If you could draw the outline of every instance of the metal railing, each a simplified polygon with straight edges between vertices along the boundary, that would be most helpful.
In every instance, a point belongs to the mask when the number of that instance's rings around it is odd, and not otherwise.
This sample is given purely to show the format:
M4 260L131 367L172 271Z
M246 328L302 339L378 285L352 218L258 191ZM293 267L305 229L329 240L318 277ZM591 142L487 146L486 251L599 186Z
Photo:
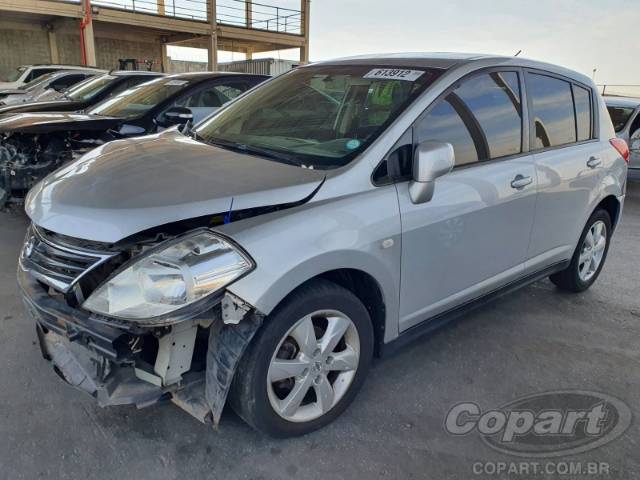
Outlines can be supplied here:
M598 88L602 95L618 96L629 97L635 97L640 98L640 85L634 84L597 84Z
M251 1L247 2L244 0L217 0L216 12L217 22L223 24L284 33L297 34L303 34L303 15L301 11L296 9Z
M216 0L216 21L220 24L269 31L299 35L303 34L304 24L302 11L288 7L242 0ZM144 13L204 22L208 21L208 0L91 0L92 6L142 13ZM82 0L52 0L61 2L78 4Z

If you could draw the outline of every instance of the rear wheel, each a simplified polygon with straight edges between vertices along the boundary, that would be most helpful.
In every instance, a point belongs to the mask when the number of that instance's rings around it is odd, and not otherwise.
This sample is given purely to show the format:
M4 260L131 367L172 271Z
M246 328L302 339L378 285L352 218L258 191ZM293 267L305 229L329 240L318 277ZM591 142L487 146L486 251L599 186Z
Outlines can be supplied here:
M340 286L324 280L317 280L298 289L267 318L240 363L230 393L230 402L236 413L256 429L268 434L279 437L302 435L330 423L344 411L356 395L366 376L373 354L373 331L367 310L355 295Z
M569 267L563 271L550 276L551 281L561 289L574 292L584 291L594 283L599 275L604 265L610 242L611 234L611 220L609 215L604 209L598 209L590 217L583 231Z

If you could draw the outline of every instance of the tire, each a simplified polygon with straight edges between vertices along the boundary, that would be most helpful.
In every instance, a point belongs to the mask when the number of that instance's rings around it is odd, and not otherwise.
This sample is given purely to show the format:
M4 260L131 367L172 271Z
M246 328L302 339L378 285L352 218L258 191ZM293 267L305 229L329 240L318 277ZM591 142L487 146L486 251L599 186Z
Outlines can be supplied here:
M368 372L373 354L374 338L372 325L367 309L353 293L330 281L319 279L303 285L287 297L266 319L241 360L233 380L229 396L230 405L239 416L255 429L271 436L283 438L303 435L322 427L336 419L352 402L363 383ZM286 364L287 369L281 371L282 362L295 362L306 365L302 370L296 365L296 375L279 380L282 375L288 375L290 363ZM328 338L337 338L346 323L350 324L334 348ZM303 392L304 388L308 390L298 408L293 398L302 398L294 392ZM314 333L313 337L300 334L309 331ZM329 384L334 396L327 395ZM337 335L325 335L330 330ZM352 355L359 348L359 355ZM306 338L307 342L296 340Z
M612 231L611 219L608 213L602 209L597 209L591 216L587 222L581 236L569 266L564 270L550 276L550 279L559 289L576 293L584 291L590 287L597 279L605 263L610 243ZM583 268L587 268L582 260L587 254L585 241L592 228L599 224L604 226L605 241L600 259L595 268L589 275L585 276Z

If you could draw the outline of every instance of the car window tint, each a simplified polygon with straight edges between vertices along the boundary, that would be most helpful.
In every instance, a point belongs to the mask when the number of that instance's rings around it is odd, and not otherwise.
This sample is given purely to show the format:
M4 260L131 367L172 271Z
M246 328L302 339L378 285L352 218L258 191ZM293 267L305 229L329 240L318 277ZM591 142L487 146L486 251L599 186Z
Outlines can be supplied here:
M634 111L634 108L620 107L608 106L607 109L611 118L616 133L617 133L623 130Z
M72 75L68 75L61 78L53 82L50 86L52 88L62 89L67 88L74 85L79 82L85 79L89 75L83 74L74 74Z
M485 144L481 150L481 160L496 158L521 153L522 149L522 117L518 74L514 72L495 72L475 76L463 82L452 94L460 99L461 116L468 115L471 123L478 126L481 141Z
M588 90L577 85L573 85L573 90L576 115L576 119L577 137L578 141L583 141L591 138L591 117L592 113L591 102L591 97Z
M244 82L233 81L231 84L217 84L198 91L184 97L175 102L174 106L181 106L189 108L219 108L239 95L248 89L248 85Z
M214 88L222 98L225 104L226 103L238 97L242 93L247 90L247 86L245 85L242 86L237 84L232 85L219 85Z
M571 143L576 141L576 124L570 83L559 79L543 75L527 73L527 88L532 104L532 117L534 124L535 142L532 149L538 149Z
M450 102L450 95L448 97L438 102L416 125L415 134L418 143L429 140L436 141L448 142L452 144L454 149L456 165L464 165L479 161L475 143L469 130L460 116Z
M32 69L28 76L27 81L30 81L42 76L43 75L57 71L56 69L41 68L39 69Z

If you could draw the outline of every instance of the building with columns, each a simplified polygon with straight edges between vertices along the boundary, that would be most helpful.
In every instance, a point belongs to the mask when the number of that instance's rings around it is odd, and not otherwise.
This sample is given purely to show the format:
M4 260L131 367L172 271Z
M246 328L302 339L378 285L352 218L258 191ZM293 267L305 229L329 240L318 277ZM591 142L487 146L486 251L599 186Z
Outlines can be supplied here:
M119 59L134 59L144 64L145 60L153 70L170 71L167 46L174 45L207 49L208 53L208 66L211 71L217 69L219 50L242 53L250 60L254 53L299 48L301 63L309 60L309 28L310 0L263 0L259 2L248 0L0 0L0 75L22 64L47 63L84 64L108 69L119 68Z

